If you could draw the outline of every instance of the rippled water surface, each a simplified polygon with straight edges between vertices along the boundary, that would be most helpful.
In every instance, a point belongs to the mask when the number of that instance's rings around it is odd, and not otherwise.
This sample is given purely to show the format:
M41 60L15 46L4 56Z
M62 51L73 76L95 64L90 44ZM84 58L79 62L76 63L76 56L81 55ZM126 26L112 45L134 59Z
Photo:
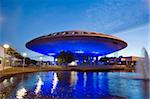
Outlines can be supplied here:
M22 74L16 75L3 79L0 83L0 90L1 98L3 95L3 97L11 99L24 99L22 98L29 99L47 99L54 98L58 99L67 98L77 98L81 99L86 98L95 99L100 98L105 99L112 99L110 98L116 99L120 99L124 98L129 99L144 99L149 98L148 96L149 82L144 80L139 80L128 78L128 76L136 75L134 74L136 73L112 72L84 72L64 71L60 71L58 72L42 72L26 74Z

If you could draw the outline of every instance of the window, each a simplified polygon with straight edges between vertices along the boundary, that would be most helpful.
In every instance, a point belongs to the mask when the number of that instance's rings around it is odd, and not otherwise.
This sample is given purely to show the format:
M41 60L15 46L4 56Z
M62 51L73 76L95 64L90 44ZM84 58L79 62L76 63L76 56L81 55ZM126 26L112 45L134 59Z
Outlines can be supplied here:
M75 32L70 33L73 34L75 34Z
M97 34L93 32L92 32L91 34Z
M78 34L78 32L74 32L74 34Z
M62 35L65 35L65 32L62 32Z
M117 45L119 43L116 42L114 42L112 43Z
M65 34L69 34L69 32L65 32Z
M57 34L58 33L54 33L53 36L56 36Z
M57 33L56 34L56 35L60 35L62 33L59 32Z
M46 36L42 36L40 38L44 37Z
M83 32L83 34L89 34L87 32Z
M52 36L52 34L47 35L50 36Z

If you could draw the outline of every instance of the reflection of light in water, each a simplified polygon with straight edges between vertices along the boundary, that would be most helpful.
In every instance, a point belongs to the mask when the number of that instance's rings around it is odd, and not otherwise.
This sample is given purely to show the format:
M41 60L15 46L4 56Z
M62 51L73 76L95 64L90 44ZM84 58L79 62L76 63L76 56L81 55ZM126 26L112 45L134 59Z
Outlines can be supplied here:
M44 84L40 76L38 76L38 82L35 84L37 85L35 91L34 91L36 94L40 92L41 90L41 86Z
M86 87L87 77L87 75L85 71L84 73L84 87Z
M27 92L25 88L22 88L18 90L16 94L16 98L19 99L24 99L24 97L27 93Z
M10 86L9 85L9 83L7 79L6 78L3 82L4 87Z
M53 87L52 85L51 93L53 93L56 87L58 82L58 78L56 73L54 73L54 77L52 83Z
M77 76L77 72L71 71L71 74L70 83L72 87L73 85L76 86L78 78Z
M11 84L13 84L13 80L14 80L12 76L10 79L3 79L5 80L1 83L3 83L4 87L7 87Z
M10 83L12 84L14 79L12 76L10 79Z
M97 72L94 72L93 75L94 80L93 81L93 87L96 88L97 86L97 80L98 76L97 78Z

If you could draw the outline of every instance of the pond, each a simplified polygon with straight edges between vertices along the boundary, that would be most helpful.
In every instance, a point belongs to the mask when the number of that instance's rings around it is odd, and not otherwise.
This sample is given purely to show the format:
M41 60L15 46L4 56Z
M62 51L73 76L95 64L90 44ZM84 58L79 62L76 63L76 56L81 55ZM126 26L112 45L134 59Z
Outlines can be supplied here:
M41 72L24 74L20 74L4 78L0 83L0 93L1 97L3 96L4 98L13 99L24 99L22 98L29 99L48 99L52 98L61 99L63 98L80 99L86 98L91 99L98 99L96 98L105 99L144 99L148 98L149 81L142 80L138 80L129 78L127 77L130 76L136 75L135 73L123 72L85 72L65 71L51 71L49 72Z

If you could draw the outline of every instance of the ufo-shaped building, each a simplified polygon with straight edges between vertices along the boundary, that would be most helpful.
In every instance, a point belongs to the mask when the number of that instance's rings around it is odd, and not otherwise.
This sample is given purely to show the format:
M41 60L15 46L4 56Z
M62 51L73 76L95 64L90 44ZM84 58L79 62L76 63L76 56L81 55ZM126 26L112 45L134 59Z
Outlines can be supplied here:
M53 33L48 34L50 35L45 35L34 39L28 42L27 41L26 47L31 50L42 54L51 56L55 57L62 51L70 51L76 55L77 56L86 55L84 56L96 57L106 55L120 50L126 47L127 45L128 44L124 41L116 37L109 35L96 32L83 31L73 30L71 31L65 31Z

